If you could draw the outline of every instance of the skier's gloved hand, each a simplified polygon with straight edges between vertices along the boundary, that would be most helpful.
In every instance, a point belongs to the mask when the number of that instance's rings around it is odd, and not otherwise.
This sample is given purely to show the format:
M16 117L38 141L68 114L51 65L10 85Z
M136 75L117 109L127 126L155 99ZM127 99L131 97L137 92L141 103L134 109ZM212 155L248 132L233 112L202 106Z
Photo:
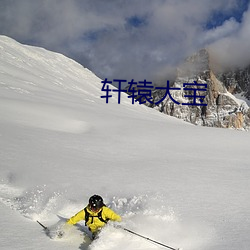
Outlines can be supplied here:
M61 238L68 232L71 227L72 226L66 223L63 223L65 224L61 224L60 227L59 225L56 231L56 234L57 238Z
M57 236L58 238L62 238L65 233L64 231L60 230L58 231L57 232Z

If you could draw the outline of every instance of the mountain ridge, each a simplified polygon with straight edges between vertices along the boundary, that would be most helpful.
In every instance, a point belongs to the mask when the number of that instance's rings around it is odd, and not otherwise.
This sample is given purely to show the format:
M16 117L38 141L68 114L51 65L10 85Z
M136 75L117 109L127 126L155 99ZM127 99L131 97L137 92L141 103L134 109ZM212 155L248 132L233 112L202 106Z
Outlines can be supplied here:
M250 96L250 65L244 69L237 69L229 71L225 71L221 72L214 67L209 50L207 49L202 49L186 59L177 69L176 79L172 83L172 88L180 88L185 82L190 84L196 82L208 87L203 101L208 105L204 106L200 103L196 105L189 105L185 106L176 104L168 97L158 106L152 106L155 108L164 113L181 119L188 122L198 125L213 127L231 128L248 130L250 126L250 110L247 103ZM185 89L175 90L175 93L172 95L177 102L183 103L185 96L190 95ZM154 91L154 99L160 100L163 95L163 91ZM197 92L201 92L197 86L193 86ZM233 95L237 93L237 97ZM242 98L247 100L242 100Z

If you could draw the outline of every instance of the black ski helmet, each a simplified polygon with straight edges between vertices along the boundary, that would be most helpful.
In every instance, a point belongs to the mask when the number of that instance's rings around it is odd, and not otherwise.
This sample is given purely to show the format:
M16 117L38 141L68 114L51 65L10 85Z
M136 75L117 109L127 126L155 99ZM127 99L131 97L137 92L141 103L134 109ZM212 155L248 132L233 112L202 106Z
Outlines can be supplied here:
M90 197L89 201L89 205L91 209L99 209L103 207L104 205L102 197L98 195L94 195Z

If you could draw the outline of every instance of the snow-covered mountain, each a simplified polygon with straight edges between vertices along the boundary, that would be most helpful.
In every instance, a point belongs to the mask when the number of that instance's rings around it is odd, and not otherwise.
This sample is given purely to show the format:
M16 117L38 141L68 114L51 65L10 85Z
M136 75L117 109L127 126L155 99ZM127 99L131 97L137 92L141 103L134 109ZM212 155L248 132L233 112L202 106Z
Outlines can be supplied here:
M239 70L234 70L223 72L218 71L208 50L204 49L187 58L184 63L180 65L177 71L177 76L174 82L172 83L171 88L177 88L180 90L171 90L170 93L177 104L168 96L159 106L155 107L162 112L194 124L204 126L229 128L244 129L248 130L250 126L250 109L248 105L250 103L249 94L250 89L249 72L249 68ZM206 97L201 100L207 106L202 106L199 98L195 99L198 105L182 105L182 103L194 103L194 97L186 98L184 97L188 95L194 95L193 91L188 90L182 86L186 83L193 84L195 80L201 86L190 85L188 89L204 89L204 91L197 91L197 95L203 95ZM161 99L165 92L160 90L154 92L154 99L157 100Z
M218 79L224 83L226 87L229 92L239 96L246 99L246 102L250 103L250 65L246 67L240 67L236 69L225 70L224 72L218 72L217 75Z
M67 231L62 239L49 239L36 222L37 218L52 229L59 220L58 215L67 218L79 211L87 204L89 196L96 193L102 195L106 204L122 216L123 226L145 236L175 248L181 247L185 250L233 250L237 249L248 250L250 245L249 234L250 203L249 199L250 191L249 150L250 134L242 131L216 129L194 126L137 103L132 105L125 94L121 93L122 103L117 105L117 96L115 92L107 105L101 95L103 94L101 80L88 70L65 56L39 48L22 45L8 37L0 36L0 204L1 220L0 249L33 249L132 250L140 249L149 250L163 248L109 224L92 244L84 234L86 230L83 222Z

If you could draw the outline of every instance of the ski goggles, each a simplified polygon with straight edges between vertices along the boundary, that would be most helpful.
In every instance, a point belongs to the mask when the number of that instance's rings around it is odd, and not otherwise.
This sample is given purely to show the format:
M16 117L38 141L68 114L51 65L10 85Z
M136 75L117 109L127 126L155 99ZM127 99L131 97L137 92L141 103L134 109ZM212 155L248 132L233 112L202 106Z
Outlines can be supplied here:
M89 207L91 211L96 212L100 210L101 208L96 206L90 205Z

